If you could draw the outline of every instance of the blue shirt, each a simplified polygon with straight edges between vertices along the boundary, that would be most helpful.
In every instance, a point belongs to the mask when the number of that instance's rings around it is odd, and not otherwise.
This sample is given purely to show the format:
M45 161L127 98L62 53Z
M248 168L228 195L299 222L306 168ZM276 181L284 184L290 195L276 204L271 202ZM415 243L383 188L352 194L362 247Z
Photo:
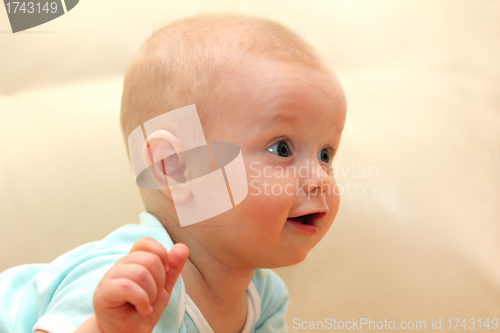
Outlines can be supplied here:
M48 264L31 264L14 267L0 273L0 333L31 333L38 329L53 333L61 333L72 332L94 313L92 301L94 290L104 275L116 261L128 253L135 242L143 237L150 237L162 244L168 251L172 248L173 242L160 222L151 214L144 212L140 214L140 224L128 224L114 231L102 240L82 245L64 254ZM286 313L288 301L288 292L284 283L278 275L269 269L256 269L247 290L247 312L246 321L242 333L256 332L261 333L288 332L288 328L284 318ZM172 332L189 333L193 332L208 333L213 332L198 308L186 293L182 276L178 277L167 306L152 333L168 333Z

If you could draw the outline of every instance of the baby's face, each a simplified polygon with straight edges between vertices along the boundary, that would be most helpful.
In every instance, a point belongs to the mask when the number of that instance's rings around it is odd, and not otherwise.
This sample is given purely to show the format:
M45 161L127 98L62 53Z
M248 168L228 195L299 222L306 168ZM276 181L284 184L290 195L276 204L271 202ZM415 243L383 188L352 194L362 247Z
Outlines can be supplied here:
M235 264L257 267L278 267L299 263L328 231L337 213L340 201L332 174L332 159L339 146L346 113L346 104L344 94L338 81L331 75L297 65L270 61L259 65L259 71L243 66L236 72L228 73L213 91L220 109L215 112L219 116L207 135L207 141L224 141L236 143L241 148L246 168L249 191L248 196L236 207L203 223L220 225L214 228L193 228L192 232L199 233L198 240L234 260ZM303 220L289 218L311 214Z

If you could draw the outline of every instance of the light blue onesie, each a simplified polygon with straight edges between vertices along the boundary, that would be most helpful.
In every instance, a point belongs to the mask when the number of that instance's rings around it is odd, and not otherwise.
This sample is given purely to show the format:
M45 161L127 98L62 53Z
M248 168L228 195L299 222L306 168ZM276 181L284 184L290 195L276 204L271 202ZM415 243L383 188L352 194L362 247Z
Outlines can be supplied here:
M31 264L14 267L0 273L0 333L31 333L38 329L53 333L61 333L72 332L94 313L92 302L94 290L104 275L117 260L128 253L135 242L142 237L150 237L164 245L167 250L172 249L173 243L163 226L153 215L143 212L140 216L140 224L130 224L117 229L102 240L82 245L64 254L48 264ZM242 333L258 332L262 333L289 332L284 319L288 302L288 293L283 281L273 271L266 269L259 269L254 272L252 280L247 289L247 317ZM158 333L178 332L183 333L212 333L212 330L197 307L186 293L182 277L178 277L169 302L153 332Z

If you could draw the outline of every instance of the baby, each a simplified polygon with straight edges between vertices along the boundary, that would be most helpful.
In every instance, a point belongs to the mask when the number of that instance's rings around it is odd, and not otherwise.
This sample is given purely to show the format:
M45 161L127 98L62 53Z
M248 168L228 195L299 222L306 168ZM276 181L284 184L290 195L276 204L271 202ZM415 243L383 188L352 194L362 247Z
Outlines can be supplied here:
M195 224L181 227L170 189L139 189L147 212L140 214L140 224L121 227L100 241L83 245L63 255L47 265L26 265L12 268L0 274L0 332L96 333L157 332L288 332L285 316L288 302L288 293L282 280L270 269L300 263L328 231L338 211L339 199L333 177L332 159L338 149L346 115L346 103L343 91L336 77L325 65L309 44L281 24L262 19L234 14L204 14L170 23L152 35L133 57L125 75L121 111L121 126L126 141L132 131L145 122L161 114L194 104L207 142L230 142L239 145L243 157L249 189L245 199L228 211ZM170 147L167 138L156 139L166 141L156 147Z

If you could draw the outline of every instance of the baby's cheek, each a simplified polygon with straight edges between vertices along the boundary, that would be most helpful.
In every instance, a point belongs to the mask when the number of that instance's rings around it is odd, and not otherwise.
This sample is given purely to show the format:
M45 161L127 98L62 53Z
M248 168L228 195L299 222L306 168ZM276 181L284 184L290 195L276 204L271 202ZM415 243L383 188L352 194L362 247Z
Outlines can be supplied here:
M247 199L248 199L248 204L252 206L252 215L259 218L260 222L264 216L264 220L275 220L285 222L289 211L293 205L293 196L285 194L285 187L289 182L283 178L270 178L263 178L253 179L251 184L249 184L249 191ZM289 187L288 192L293 194L293 191Z

